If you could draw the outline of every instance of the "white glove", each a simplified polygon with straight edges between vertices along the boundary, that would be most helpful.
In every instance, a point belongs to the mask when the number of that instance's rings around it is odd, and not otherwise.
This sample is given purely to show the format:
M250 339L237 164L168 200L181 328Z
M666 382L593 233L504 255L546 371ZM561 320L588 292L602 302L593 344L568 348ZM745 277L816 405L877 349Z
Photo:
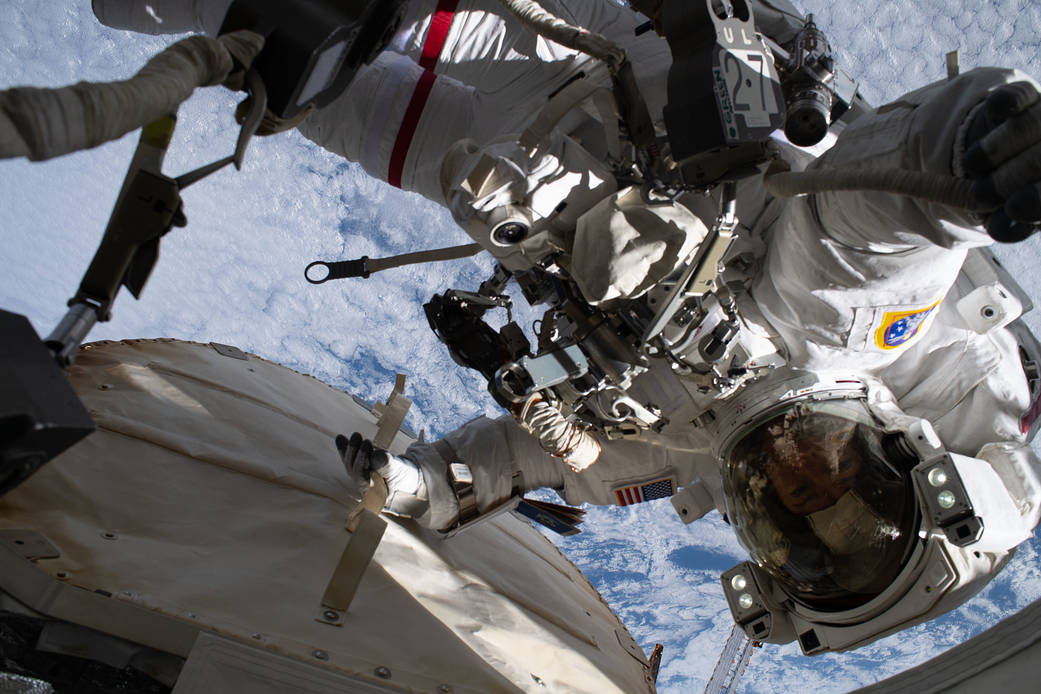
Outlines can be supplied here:
M417 518L425 513L429 507L429 499L426 482L422 470L410 459L394 455L383 449L374 447L371 442L356 432L349 439L342 435L336 436L336 445L348 473L362 488L368 486L370 473L375 472L386 481L389 493L384 510L394 515L411 518Z

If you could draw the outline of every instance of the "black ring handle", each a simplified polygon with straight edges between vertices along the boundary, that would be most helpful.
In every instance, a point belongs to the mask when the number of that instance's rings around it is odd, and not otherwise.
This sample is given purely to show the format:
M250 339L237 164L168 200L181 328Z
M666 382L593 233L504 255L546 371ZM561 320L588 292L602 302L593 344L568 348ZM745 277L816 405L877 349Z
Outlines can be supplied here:
M359 277L368 278L371 273L367 267L368 256L355 260L330 262L324 261L315 261L307 265L304 272L305 278L309 283L317 285L330 280ZM317 266L323 266L328 270L328 274L320 279L313 279L310 275L311 269Z

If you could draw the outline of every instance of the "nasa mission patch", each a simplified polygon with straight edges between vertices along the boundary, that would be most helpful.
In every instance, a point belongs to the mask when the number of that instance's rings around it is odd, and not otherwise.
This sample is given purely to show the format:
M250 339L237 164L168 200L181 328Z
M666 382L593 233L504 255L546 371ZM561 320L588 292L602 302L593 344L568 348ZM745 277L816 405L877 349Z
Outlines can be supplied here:
M939 305L941 301L938 301L927 307L908 310L894 311L884 311L874 331L874 340L876 347L885 350L896 349L910 342L921 330L927 319Z

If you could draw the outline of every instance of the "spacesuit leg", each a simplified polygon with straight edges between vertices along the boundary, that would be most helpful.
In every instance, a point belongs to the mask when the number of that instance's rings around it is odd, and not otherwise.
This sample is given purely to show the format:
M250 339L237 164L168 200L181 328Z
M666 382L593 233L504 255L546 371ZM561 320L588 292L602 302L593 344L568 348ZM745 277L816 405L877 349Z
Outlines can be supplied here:
M460 0L451 14L451 26L434 64L429 65L434 72L474 87L481 102L482 116L496 124L497 133L519 132L527 121L534 116L550 96L569 81L581 75L602 86L610 86L610 79L605 66L596 59L547 40L519 22L498 0ZM652 33L635 35L644 18L625 6L604 0L539 0L545 10L569 23L603 35L625 50L642 85L655 84L655 88L644 91L663 92L671 54L665 41ZM443 4L432 0L419 0L412 3L413 23L397 37L391 48L409 56L418 63L429 50L429 37L435 11ZM473 135L480 145L485 141L479 136Z
M439 0L412 0L400 30L384 53L359 71L354 83L340 98L313 115L299 127L302 134L328 150L361 164L368 174L444 204L440 180L440 160L452 144L466 137L481 145L503 134L519 132L541 109L549 95L576 76L584 75L606 86L610 83L606 70L597 60L543 39L519 23L495 0L460 0L449 12ZM573 23L606 33L626 46L641 81L661 87L644 91L651 95L663 94L670 54L664 41L653 35L634 37L639 18L632 10L604 1L546 0L545 7ZM231 0L93 0L94 13L104 25L147 33L217 32ZM653 112L659 112L664 99L648 98ZM430 30L438 15L442 30Z
M301 123L297 128L304 136L328 150L360 164L369 175L406 190L414 191L440 204L444 204L440 181L441 158L453 143L470 135L475 117L474 89L447 77L428 78L426 71L406 56L385 51L371 64L360 70L347 90L336 100ZM424 95L422 108L409 107L421 85Z
M545 104L551 93L581 74L607 87L610 81L606 70L597 60L541 38L520 24L496 0L462 0L449 13L435 0L417 0L411 4L401 30L391 43L389 51L361 71L346 93L298 127L304 135L325 148L361 164L369 174L445 205L440 178L441 159L453 143L465 138L474 141L478 147L502 135L520 132ZM652 34L637 38L632 34L640 19L634 12L608 2L544 2L546 8L568 20L595 30L602 29L627 46L654 113L660 111L670 54L665 42Z

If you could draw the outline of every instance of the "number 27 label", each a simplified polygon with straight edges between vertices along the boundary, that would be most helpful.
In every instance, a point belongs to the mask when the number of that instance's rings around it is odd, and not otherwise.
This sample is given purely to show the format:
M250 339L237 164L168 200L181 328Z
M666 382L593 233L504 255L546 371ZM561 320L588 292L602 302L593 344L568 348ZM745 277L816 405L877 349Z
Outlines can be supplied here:
M778 105L775 98L766 57L762 53L754 51L727 50L722 52L720 62L726 86L735 114L743 117L747 128L769 127L771 123L771 115L778 113Z

